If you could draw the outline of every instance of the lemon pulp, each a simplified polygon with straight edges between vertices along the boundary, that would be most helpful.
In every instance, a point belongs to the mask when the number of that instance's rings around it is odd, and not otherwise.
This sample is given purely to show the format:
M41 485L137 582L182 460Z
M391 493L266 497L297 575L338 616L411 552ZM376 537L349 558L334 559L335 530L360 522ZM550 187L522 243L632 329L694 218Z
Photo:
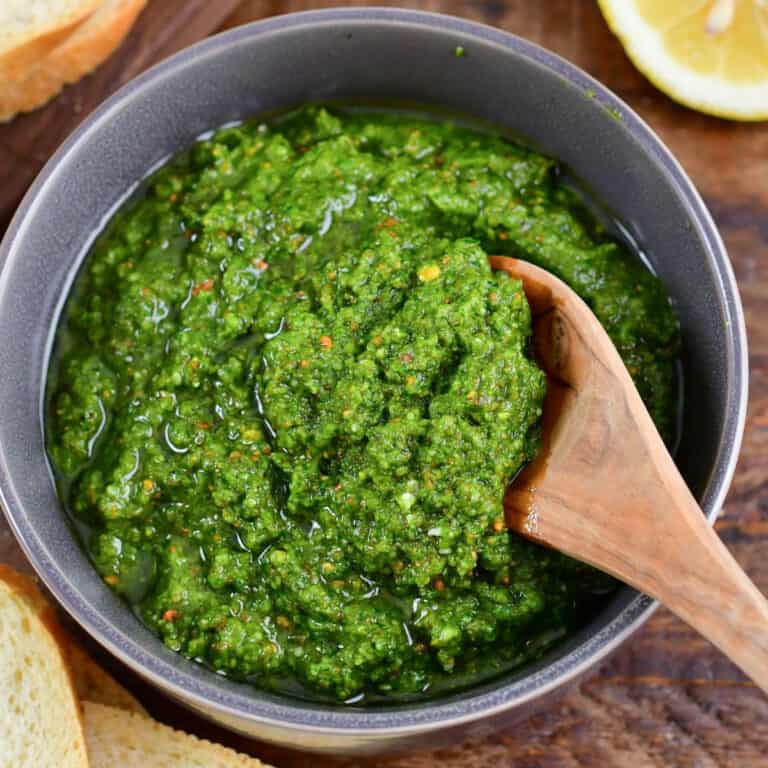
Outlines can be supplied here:
M703 111L737 119L768 119L768 0L599 0L600 7L614 32L618 35L633 62L659 88L676 100Z

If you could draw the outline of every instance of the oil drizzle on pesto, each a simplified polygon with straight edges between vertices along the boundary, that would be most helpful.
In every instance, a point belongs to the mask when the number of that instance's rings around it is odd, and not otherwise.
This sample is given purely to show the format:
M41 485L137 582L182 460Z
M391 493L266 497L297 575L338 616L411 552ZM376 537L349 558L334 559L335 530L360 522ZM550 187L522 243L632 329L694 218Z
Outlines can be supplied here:
M583 565L508 534L500 502L508 482L537 451L545 377L529 357L530 315L520 284L488 268L486 253L521 255L557 273L589 302L617 345L662 432L669 436L674 422L674 363L678 340L677 323L660 283L584 214L572 193L558 181L551 160L503 139L455 125L387 114L345 114L311 106L269 123L222 129L164 167L98 240L68 305L50 381L49 449L65 500L99 572L171 649L258 686L354 703L438 693L514 667L536 657L589 616L612 582Z

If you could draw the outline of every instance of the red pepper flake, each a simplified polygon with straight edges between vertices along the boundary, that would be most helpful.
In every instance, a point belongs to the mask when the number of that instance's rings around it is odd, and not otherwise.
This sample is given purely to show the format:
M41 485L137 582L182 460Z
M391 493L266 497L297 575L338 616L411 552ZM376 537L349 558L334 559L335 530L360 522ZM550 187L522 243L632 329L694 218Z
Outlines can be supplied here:
M390 228L399 226L400 222L399 220L393 217L388 217L379 225L383 228Z
M206 430L210 429L210 424L206 422L196 422L195 424L196 428L204 430Z
M169 609L164 612L162 617L163 621L169 622L173 622L177 619L179 615L179 611L173 609Z
M414 355L411 353L403 353L399 355L399 359L403 362L407 364L412 362L414 359Z
M265 260L261 259L257 262L256 266L262 271L267 269L269 265L268 264Z
M498 533L503 531L505 527L504 521L499 519L494 521L492 526L494 531Z
M119 577L116 575L112 574L105 577L104 576L104 581L110 585L113 586L117 585L119 581Z
M434 588L438 591L440 592L444 590L445 589L445 585L442 579L441 578L437 578L433 583Z
M332 338L326 335L320 336L319 342L321 346L327 349L332 348L333 344Z
M174 191L168 198L171 203L176 203L178 199L178 194Z
M213 280L209 278L203 281L194 287L192 293L194 297L198 296L202 292L206 292L211 290L213 286Z
M299 363L299 367L303 369L308 367L309 365L310 364L308 360L304 359L301 359Z
M499 232L498 236L500 240L505 241L508 239L508 235L506 232L502 231L500 232Z

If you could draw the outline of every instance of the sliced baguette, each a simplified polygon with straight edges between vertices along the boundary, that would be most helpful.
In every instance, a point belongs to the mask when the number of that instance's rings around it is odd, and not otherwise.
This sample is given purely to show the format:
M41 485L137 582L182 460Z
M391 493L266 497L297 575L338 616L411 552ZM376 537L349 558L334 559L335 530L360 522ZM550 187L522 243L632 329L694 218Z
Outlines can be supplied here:
M42 596L32 580L0 563L0 767L5 768L89 768L79 706L65 657L66 639L56 621L53 609Z
M92 768L204 768L269 768L258 760L159 723L149 718L120 709L91 702L84 702L84 714L85 730L89 756Z
M0 84L5 84L23 78L30 69L66 37L99 6L102 0L1 0L0 5Z
M30 111L44 104L56 95L66 85L75 82L98 67L121 43L146 4L146 0L102 0L101 5L45 56L32 66L24 77L0 85L0 122L10 119L17 113Z
M108 705L129 711L148 716L147 712L137 699L97 664L76 642L70 641L67 646L66 653L68 663L78 697L83 701L88 701Z

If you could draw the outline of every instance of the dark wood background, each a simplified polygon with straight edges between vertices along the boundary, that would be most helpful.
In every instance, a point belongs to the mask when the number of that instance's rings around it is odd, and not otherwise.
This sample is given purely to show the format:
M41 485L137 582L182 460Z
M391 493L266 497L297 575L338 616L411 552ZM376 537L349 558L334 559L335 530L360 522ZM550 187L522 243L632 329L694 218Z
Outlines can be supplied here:
M459 747L386 759L349 760L314 757L240 739L191 717L160 697L111 659L99 656L158 718L237 747L281 767L308 766L388 765L392 768L421 768L495 765L534 768L593 766L600 768L733 767L768 767L768 699L716 650L663 608L601 668L552 708L507 732ZM497 26L548 47L590 72L634 107L662 137L692 177L710 207L730 251L744 300L750 345L751 399L743 453L717 530L759 587L768 593L768 124L738 124L707 117L678 106L653 88L631 65L591 0L429 0L398 5L455 14ZM54 148L104 97L147 66L190 43L220 29L272 15L320 7L301 0L151 0L136 26L117 54L92 75L62 93L51 105L0 128L0 232L8 221L21 195ZM28 569L4 521L0 517L0 559Z

